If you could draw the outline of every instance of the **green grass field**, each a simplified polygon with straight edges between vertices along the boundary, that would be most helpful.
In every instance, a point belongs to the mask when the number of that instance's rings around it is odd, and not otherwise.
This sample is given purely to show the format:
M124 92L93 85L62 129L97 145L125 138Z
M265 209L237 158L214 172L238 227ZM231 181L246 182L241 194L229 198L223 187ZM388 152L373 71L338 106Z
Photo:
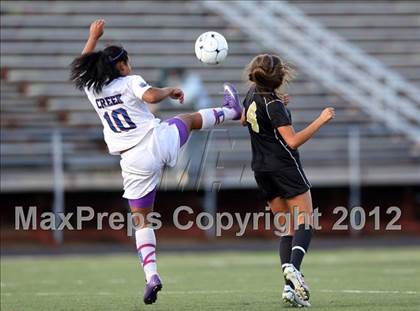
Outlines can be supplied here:
M37 257L3 257L1 261L1 311L50 310L192 310L271 310L292 309L283 305L280 298L282 283L277 254L273 252L197 253L164 253L158 254L160 273L164 282L164 290L160 293L158 302L150 306L143 305L141 295L143 288L143 274L135 256L97 256ZM312 290L311 302L314 310L420 310L420 249L382 249L370 250L313 251L306 258L303 269L306 279Z

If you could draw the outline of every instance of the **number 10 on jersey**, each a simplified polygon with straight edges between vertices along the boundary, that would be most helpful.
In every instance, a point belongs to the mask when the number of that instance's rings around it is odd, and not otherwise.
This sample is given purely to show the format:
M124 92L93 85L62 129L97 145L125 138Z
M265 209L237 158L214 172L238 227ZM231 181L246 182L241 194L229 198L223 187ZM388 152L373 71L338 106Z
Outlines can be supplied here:
M132 121L128 115L127 111L123 108L119 108L114 110L109 114L108 112L105 112L103 116L107 122L112 131L116 133L120 133L126 131L128 131L137 127L135 123Z

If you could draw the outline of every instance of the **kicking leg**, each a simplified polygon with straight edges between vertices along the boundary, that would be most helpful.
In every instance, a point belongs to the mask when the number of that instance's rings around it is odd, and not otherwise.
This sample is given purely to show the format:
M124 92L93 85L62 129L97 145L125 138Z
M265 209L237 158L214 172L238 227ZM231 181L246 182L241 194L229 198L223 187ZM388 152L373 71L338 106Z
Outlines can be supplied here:
M182 120L186 127L189 132L193 130L212 128L217 125L222 123L226 120L239 120L242 114L242 110L238 93L234 86L228 83L224 83L224 102L223 107L218 108L214 108L202 109L197 112L193 113L183 114L177 116L167 121L171 124L177 122L173 119L178 119ZM178 130L180 130L180 125L179 127L177 123Z
M133 221L136 228L135 236L138 255L144 271L146 279L146 284L144 292L144 303L151 304L155 302L157 298L157 294L162 288L162 284L157 271L156 255L155 251L156 247L156 240L154 230L149 227L149 223L147 217L153 210L154 201L156 193L156 189L150 192L150 193L143 197L135 200L129 200L130 207L133 217Z

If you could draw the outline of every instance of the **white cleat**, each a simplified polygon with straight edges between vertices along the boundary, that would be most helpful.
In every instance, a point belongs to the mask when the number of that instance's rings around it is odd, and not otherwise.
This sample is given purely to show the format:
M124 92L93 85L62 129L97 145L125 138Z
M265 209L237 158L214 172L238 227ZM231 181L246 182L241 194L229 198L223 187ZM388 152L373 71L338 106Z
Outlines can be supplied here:
M282 295L282 299L284 303L290 305L290 306L299 308L302 307L309 307L311 306L309 302L309 301L304 300L298 295L296 293L289 285L285 285L284 288Z
M293 283L295 290L296 293L304 300L309 300L310 295L310 291L304 280L303 276L300 271L296 269L293 265L294 264L285 264L283 273L285 278Z

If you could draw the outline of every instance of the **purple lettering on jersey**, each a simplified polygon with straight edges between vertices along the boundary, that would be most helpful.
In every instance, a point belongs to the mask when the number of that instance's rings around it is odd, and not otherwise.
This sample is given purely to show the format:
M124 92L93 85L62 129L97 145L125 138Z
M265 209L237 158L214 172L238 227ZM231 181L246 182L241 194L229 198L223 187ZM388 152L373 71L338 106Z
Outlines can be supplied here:
M105 97L105 100L107 104L107 106L111 106L114 105L113 100L112 102L112 97Z
M97 106L99 109L104 108L105 100L106 99L100 98L95 100L97 101L96 102Z
M123 101L121 100L122 94L118 94L116 95L115 96L116 100L117 100L116 104L123 104Z
M123 104L123 101L121 100L122 94L117 94L117 95L101 98L96 99L96 103L98 108L101 109L106 107L113 106L119 104Z

